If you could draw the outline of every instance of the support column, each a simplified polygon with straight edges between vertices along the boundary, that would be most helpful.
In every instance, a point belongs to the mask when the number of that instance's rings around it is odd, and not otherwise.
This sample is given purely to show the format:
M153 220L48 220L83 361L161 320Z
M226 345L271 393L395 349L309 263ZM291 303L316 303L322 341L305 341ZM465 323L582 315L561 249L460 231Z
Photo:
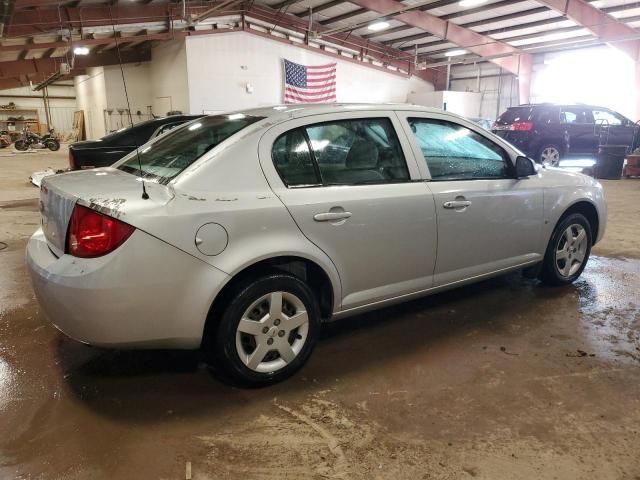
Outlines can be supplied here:
M636 121L640 120L640 62L636 62L635 65L634 93L635 97L634 101L635 109L635 117L631 120Z
M531 76L532 76L532 55L519 55L518 75L519 103L522 104L530 103Z

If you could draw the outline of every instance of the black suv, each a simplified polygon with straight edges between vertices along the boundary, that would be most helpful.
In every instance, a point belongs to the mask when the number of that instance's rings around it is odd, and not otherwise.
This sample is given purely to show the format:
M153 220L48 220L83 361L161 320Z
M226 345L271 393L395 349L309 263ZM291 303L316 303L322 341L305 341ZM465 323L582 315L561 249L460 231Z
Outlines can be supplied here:
M557 166L561 158L569 156L595 156L600 145L627 145L630 151L635 147L637 140L638 125L618 113L606 108L586 105L527 104L508 108L493 124L491 131L506 140L538 162Z
M82 141L74 143L69 146L69 165L71 170L86 169L109 166L127 154L148 141L178 126L204 116L202 115L185 115L179 114L145 121L109 134L96 141Z

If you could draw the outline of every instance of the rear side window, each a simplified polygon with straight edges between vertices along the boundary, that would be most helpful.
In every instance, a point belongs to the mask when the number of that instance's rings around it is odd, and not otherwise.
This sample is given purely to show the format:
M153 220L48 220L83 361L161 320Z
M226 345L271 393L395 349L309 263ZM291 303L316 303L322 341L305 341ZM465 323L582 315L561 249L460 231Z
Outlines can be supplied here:
M141 172L141 176L152 178L163 184L167 183L207 152L231 136L262 118L264 118L239 114L202 117L185 128L168 132L143 149L139 149L139 155L134 151L126 157L124 161L116 168L137 175Z
M283 181L287 186L324 185L354 185L391 183L409 181L409 174L404 156L394 128L390 120L386 118L368 118L366 119L342 120L311 125L288 132L279 137L274 144L272 153L273 161Z
M504 178L508 176L508 158L503 149L481 135L461 125L443 120L415 118L409 118L409 124L415 135L429 169L433 181L441 181Z
M534 116L536 123L544 125L551 124L558 124L560 119L560 109L557 107L542 107L535 110Z
M273 145L272 154L272 159L279 174L286 186L290 187L311 186L321 184L317 169L313 161L310 149L302 129L297 129L286 133L280 136Z
M594 123L591 111L585 108L579 107L566 107L562 109L561 115L561 119L562 123L569 124L592 124Z

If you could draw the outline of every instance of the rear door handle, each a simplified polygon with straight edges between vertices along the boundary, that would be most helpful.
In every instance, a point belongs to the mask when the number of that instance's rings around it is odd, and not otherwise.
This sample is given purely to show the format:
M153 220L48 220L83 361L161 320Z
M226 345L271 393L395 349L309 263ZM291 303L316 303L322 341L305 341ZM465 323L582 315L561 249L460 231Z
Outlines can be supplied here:
M463 200L456 200L454 201L448 201L443 203L443 207L448 209L452 209L465 208L471 205L472 203L471 201Z
M346 219L351 217L353 213L346 211L340 212L330 212L320 213L313 216L314 220L319 222L326 221L333 221Z

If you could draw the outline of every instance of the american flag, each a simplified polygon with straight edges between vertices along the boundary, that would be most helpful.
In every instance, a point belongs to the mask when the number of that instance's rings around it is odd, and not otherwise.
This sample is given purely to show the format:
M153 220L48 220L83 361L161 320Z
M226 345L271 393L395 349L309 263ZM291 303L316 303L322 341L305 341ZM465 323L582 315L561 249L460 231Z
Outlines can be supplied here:
M284 102L288 104L299 103L319 103L336 102L336 63L316 66L305 66L284 59L285 79Z

